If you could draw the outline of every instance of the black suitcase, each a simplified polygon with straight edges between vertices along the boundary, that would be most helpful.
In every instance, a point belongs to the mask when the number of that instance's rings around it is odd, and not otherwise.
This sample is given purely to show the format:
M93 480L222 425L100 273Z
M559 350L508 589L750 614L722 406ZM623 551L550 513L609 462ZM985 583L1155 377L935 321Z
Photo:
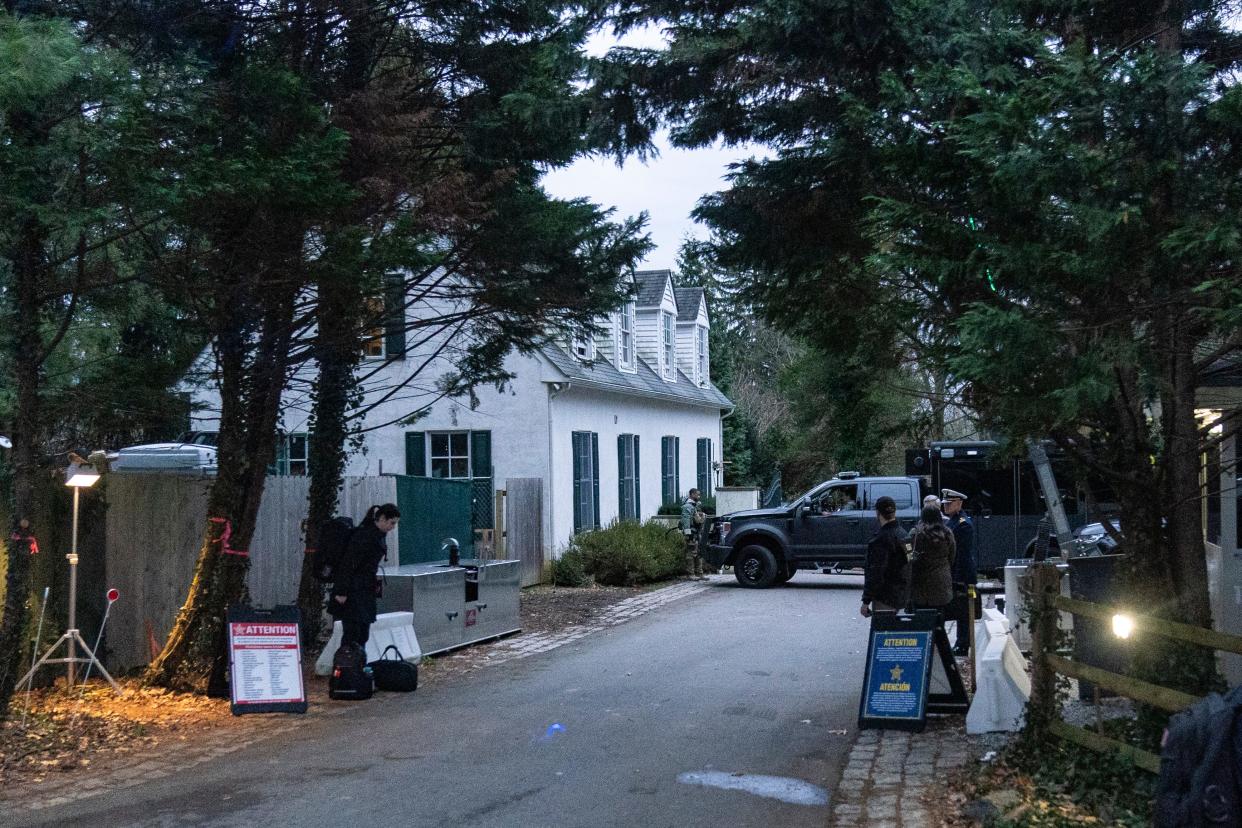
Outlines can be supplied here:
M398 648L394 645L388 645L383 652L380 659L368 664L372 671L376 688L383 691L398 692L412 692L417 689L418 679L417 665L406 662ZM395 653L395 659L388 659L388 651Z
M364 700L372 697L374 690L374 683L370 668L365 664L365 651L353 643L345 642L334 652L332 672L329 679L329 697L334 700Z

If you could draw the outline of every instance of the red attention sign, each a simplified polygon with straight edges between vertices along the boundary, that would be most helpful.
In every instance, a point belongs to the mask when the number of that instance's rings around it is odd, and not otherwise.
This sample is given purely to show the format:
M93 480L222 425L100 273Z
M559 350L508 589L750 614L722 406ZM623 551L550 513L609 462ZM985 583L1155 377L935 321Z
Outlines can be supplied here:
M232 669L230 684L233 706L283 704L305 702L305 693L302 674L298 623L274 622L232 621L229 625L230 652Z

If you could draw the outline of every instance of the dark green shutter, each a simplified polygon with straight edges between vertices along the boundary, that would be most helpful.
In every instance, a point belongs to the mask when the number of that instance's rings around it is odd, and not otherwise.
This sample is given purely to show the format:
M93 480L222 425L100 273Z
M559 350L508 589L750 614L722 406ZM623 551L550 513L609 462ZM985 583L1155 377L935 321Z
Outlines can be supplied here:
M632 489L633 505L632 515L637 522L642 520L641 514L640 463L640 443L638 435L633 435L631 449L633 457L633 485Z
M575 533L583 530L583 496L582 492L584 484L582 470L584 456L582 434L581 432L572 432L573 489L573 516Z
M626 476L627 464L626 451L627 435L619 435L617 439L618 474L618 517L623 520L629 516L627 505L627 485Z
M679 437L673 437L673 473L672 490L673 496L670 502L677 503L680 501L680 460Z
M662 440L661 452L662 472L662 504L671 504L679 502L679 438L675 436L664 436Z
M705 438L699 438L696 443L697 465L697 469L696 486L700 491L703 497L707 497L709 494L707 485L709 470L710 456L709 440Z
M598 437L597 433L591 432L590 437L592 460L592 488L593 498L592 509L593 527L597 529L600 525L599 471L599 460Z
M425 432L406 432L405 439L406 469L405 474L409 476L426 477L426 451Z
M473 478L492 478L491 446L490 431L470 431L471 473Z
M403 359L406 351L405 286L404 277L400 274L388 274L385 281L384 310L385 354L388 359Z

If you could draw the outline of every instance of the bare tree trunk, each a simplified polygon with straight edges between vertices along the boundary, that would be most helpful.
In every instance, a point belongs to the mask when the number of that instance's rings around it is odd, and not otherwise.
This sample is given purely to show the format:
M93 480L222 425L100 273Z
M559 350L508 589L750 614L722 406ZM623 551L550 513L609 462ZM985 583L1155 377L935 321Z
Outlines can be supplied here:
M7 569L5 599L0 622L0 722L5 717L25 660L30 578L29 544L24 538L34 506L34 484L38 471L37 448L40 431L40 377L44 346L41 329L40 274L42 270L45 229L31 216L22 228L12 268L14 310L13 333L16 343L14 364L15 394L15 411L12 434L13 492L13 530L7 543Z
M191 588L163 650L147 670L147 683L185 690L204 692L213 669L220 667L225 647L225 613L228 607L246 600L246 578L249 568L249 545L254 533L268 465L275 452L281 395L285 385L295 292L282 287L263 299L264 317L255 343L239 333L223 334L218 343L222 371L220 438L218 453L219 473L208 498L207 522ZM286 284L297 284L297 280L288 278Z

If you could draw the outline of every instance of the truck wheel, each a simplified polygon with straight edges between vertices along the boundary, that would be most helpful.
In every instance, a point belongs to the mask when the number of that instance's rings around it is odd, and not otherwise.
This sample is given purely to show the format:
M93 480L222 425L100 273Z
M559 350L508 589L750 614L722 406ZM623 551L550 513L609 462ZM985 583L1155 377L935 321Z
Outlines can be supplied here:
M737 558L734 567L736 580L743 586L750 588L766 588L770 586L776 581L779 569L773 553L765 547L757 545L751 545L742 549Z

